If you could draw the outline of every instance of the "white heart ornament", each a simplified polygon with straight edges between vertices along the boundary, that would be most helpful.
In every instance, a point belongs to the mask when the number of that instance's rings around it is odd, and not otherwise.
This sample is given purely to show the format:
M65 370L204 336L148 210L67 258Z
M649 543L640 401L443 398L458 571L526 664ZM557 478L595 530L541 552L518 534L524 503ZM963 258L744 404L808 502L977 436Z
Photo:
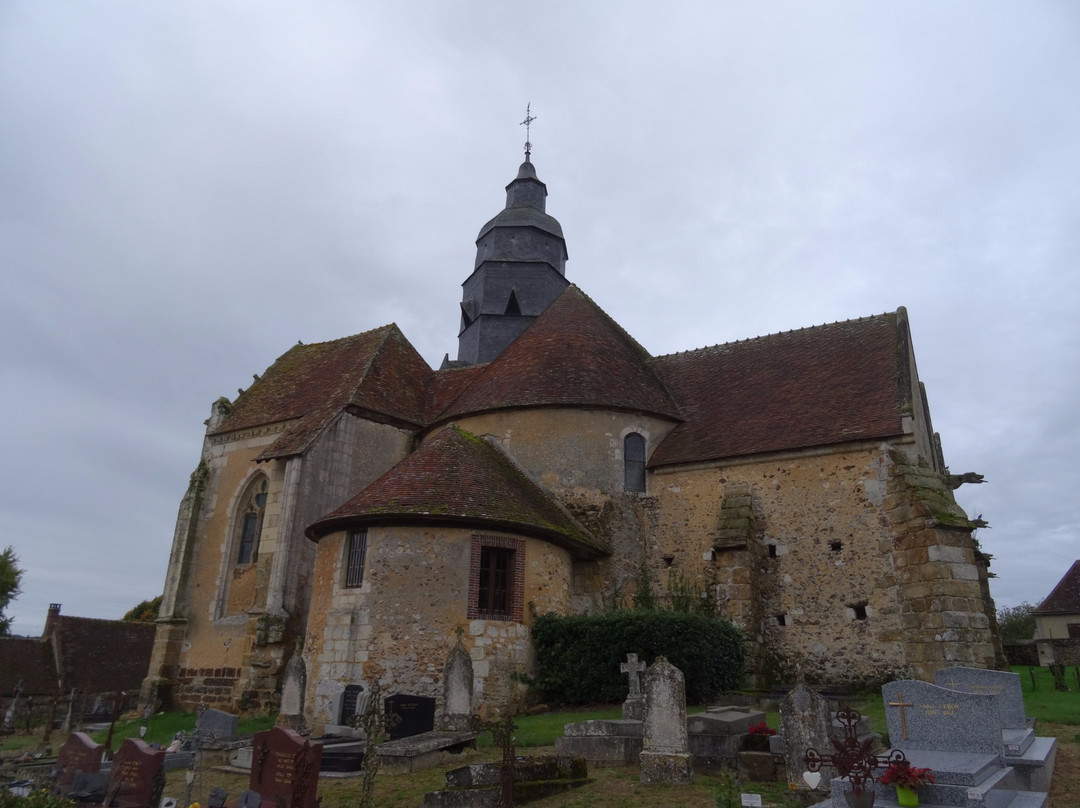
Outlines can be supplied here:
M803 779L812 790L816 790L821 781L822 777L821 772L813 772L807 771L802 774Z

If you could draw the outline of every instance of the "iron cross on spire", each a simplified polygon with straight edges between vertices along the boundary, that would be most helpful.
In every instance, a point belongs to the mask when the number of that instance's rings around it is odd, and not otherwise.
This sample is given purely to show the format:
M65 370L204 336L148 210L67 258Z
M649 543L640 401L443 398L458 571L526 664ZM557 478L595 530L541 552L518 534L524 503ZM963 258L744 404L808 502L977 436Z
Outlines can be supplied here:
M527 136L525 146L525 152L526 162L530 162L531 154L531 150L530 133L531 123L536 120L536 116L531 116L531 101L527 105L526 118L518 125L526 125L527 129Z

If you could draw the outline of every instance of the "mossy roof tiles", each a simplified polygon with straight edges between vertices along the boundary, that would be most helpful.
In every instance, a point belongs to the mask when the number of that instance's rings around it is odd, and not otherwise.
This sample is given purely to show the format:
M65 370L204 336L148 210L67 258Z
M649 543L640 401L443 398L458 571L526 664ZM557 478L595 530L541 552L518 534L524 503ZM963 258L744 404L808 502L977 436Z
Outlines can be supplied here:
M21 684L23 696L40 695L53 695L57 693L59 684L56 672L51 643L41 638L4 637L0 639L0 693L5 699L10 698L16 686Z
M487 526L540 537L565 547L579 557L595 557L609 553L609 549L581 526L555 499L529 478L500 450L487 441L454 425L434 435L418 449L353 498L309 527L307 533L313 540L335 530L369 524L459 524L467 526Z
M420 426L425 420L424 410L432 371L394 324L364 333L329 342L295 346L285 353L237 399L229 416L213 433L220 434L286 421L295 421L278 440L258 458L264 460L301 453L338 413L351 407L371 417Z
M679 409L648 364L649 354L576 286L571 285L513 342L495 359L477 372L473 380L436 420L443 421L462 415L501 409L546 406L596 407L641 412L679 419Z
M128 622L69 616L57 616L54 631L54 638L65 689L76 687L86 692L138 691L149 665L156 629L153 623Z
M1039 605L1035 610L1036 614L1050 615L1055 614L1080 614L1080 560L1077 560L1066 573L1050 593Z
M649 467L705 461L902 435L906 344L899 336L898 315L892 313L804 329L655 358L650 365L680 404L685 421L674 428L650 457Z

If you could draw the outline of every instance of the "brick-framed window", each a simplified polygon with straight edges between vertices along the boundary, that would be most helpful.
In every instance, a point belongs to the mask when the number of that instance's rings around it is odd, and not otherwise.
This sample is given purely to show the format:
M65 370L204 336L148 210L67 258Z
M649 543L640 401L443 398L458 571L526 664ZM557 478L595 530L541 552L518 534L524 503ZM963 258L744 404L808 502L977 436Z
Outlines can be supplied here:
M345 547L345 588L351 588L360 587L363 583L366 554L367 536L366 528L348 532Z
M525 542L519 539L473 534L471 541L468 612L469 619L485 619L521 622L523 617L525 555Z

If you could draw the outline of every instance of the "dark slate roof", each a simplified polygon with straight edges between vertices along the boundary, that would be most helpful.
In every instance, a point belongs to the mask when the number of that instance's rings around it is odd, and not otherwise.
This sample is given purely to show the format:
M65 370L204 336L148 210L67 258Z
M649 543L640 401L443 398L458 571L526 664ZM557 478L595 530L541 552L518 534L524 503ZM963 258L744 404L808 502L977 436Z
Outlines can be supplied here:
M1035 611L1036 614L1080 614L1080 560L1077 560L1052 591L1039 605Z
M906 321L900 312L798 330L656 358L650 364L681 407L685 420L666 437L650 458L649 467L705 461L786 450L809 448L858 440L888 438L902 434L902 410L909 399Z
M597 407L641 412L678 419L679 409L648 364L649 354L575 285L571 285L513 342L495 359L476 373L475 379L441 414L438 420L446 421L463 415L508 408L547 406Z
M521 471L504 453L487 441L452 425L439 433L356 496L309 527L306 535L315 540L335 530L368 524L397 524L431 523L496 528L540 537L565 547L577 556L589 558L609 554L608 548L577 523L555 500Z
M257 459L265 460L302 453L339 412L347 408L376 419L419 426L423 423L427 389L433 372L394 324L361 334L329 342L295 346L279 358L251 387L238 397L229 416L213 433L220 434L278 422L296 420L281 437Z
M23 696L40 695L54 695L59 691L51 644L40 638L0 637L0 698L9 699L17 685L21 682Z
M155 633L155 624L65 616L57 616L53 636L55 650L60 660L62 679L65 689L76 687L86 692L94 693L124 691L137 692L148 672Z

